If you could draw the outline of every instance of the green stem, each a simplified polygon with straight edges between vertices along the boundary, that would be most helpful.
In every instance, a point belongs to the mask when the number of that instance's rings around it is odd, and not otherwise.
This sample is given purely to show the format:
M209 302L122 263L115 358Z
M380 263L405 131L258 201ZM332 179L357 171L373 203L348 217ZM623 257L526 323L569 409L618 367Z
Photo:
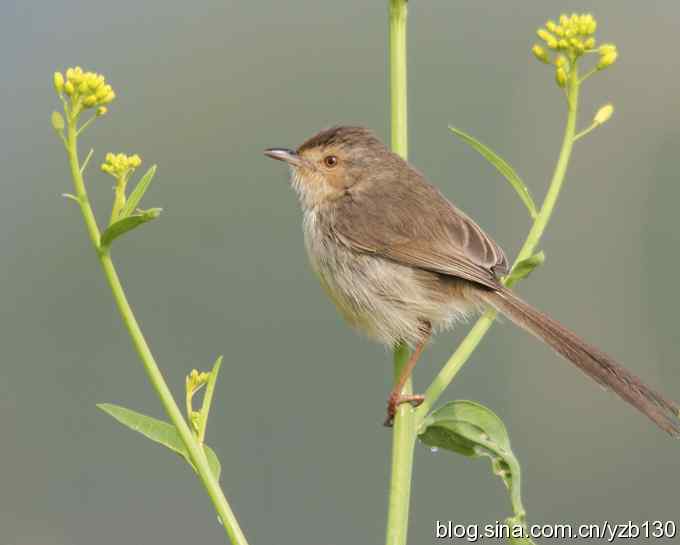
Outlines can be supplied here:
M82 164L80 168L80 171L81 175L82 175L87 167L92 156L94 151L93 148L91 148Z
M588 134L598 127L599 127L600 123L593 122L591 125L574 136L574 142L575 142Z
M97 117L97 115L93 114L81 127L77 129L76 136L80 135L84 130L92 124Z
M574 142L578 107L579 83L577 64L573 62L573 67L569 74L566 91L567 95L568 112L561 151L548 190L541 208L514 263L513 268L521 261L531 256L535 251L554 210L566 173ZM451 382L473 352L493 323L497 312L488 309L478 320L425 392L425 402L415 411L418 425L431 409L446 388ZM509 280L505 285L510 286L515 283Z
M386 545L406 545L407 541L414 448L416 439L415 412L409 404L402 404L398 408L394 419L390 486L389 491L386 540ZM406 159L408 154L407 103L407 56L406 41L407 19L407 0L389 0L389 40L391 119L391 145L394 152ZM410 354L407 346L401 345L394 350L395 382ZM409 378L401 392L408 394L412 392L412 382Z
M128 172L116 179L116 184L114 188L114 201L110 217L109 225L113 224L117 220L121 210L124 208L126 199L126 189Z
M77 199L79 203L88 234L95 248L123 321L131 337L135 348L170 420L176 428L187 450L201 480L206 489L231 541L235 545L247 545L247 541L216 479L210 469L205 453L188 426L168 387L144 337L125 294L107 248L103 249L100 244L100 232L86 192L78 157L77 142L76 113L68 115L67 151Z
M388 511L386 537L386 545L406 545L408 532L410 499L414 452L416 438L415 413L410 404L406 403L399 406L394 420L392 444L391 473L388 502ZM400 370L409 358L410 350L403 344L395 349L394 356L395 378L399 375ZM404 389L407 393L411 393L411 383L410 378Z
M393 151L406 159L408 155L407 76L407 46L406 42L407 20L407 0L389 0L389 39L390 73L391 125L391 146Z

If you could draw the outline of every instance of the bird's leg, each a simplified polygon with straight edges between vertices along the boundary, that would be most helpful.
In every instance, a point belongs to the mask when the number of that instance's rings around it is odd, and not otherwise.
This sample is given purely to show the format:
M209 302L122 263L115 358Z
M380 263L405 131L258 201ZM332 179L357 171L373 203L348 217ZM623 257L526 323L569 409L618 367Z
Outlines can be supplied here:
M395 385L388 398L387 415L384 425L388 427L392 426L393 421L398 405L406 402L410 403L415 407L419 406L424 400L424 396L411 394L406 395L402 394L403 387L410 377L421 354L425 346L431 335L432 330L430 322L424 322L425 335L422 340L418 343L406 364L403 368Z

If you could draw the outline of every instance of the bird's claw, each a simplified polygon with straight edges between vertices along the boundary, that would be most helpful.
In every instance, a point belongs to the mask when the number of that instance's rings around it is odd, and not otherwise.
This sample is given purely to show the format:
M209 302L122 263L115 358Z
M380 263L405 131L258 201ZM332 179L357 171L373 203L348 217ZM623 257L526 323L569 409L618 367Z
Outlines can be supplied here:
M400 404L409 403L415 408L422 404L425 398L423 395L409 394L403 394L392 392L388 398L387 413L387 417L383 425L387 427L392 427L397 408Z

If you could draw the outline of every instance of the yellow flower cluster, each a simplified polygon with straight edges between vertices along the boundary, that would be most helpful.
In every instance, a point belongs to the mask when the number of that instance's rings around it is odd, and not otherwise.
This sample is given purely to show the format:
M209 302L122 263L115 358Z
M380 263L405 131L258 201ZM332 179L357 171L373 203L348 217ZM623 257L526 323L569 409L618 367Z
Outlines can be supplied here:
M195 432L199 435L203 422L203 414L199 411L194 411L192 407L192 399L195 393L201 388L208 383L211 375L209 372L201 372L195 369L193 369L190 374L186 376L186 399L188 416Z
M597 27L597 23L591 14L573 14L569 17L563 14L559 19L559 24L551 20L546 23L545 28L541 28L537 32L538 37L542 39L550 49L562 51L575 56L579 56L583 54L588 50L592 50L595 46L595 40L593 36Z
M55 89L59 95L65 94L71 97L74 106L79 105L84 108L98 107L97 115L102 115L106 113L106 105L114 100L116 95L111 86L107 84L103 75L92 72L85 72L78 66L67 69L65 75L60 72L55 72L53 81Z
M211 373L205 372L200 372L194 368L186 378L186 383L187 391L192 393L196 391L205 384L207 383Z
M120 153L119 154L107 153L105 161L101 166L101 170L109 174L117 179L126 179L130 173L131 173L142 164L142 160L137 154L130 156Z
M549 20L544 27L537 30L538 37L542 39L546 46L536 44L532 45L532 52L537 59L546 64L554 64L556 82L561 88L566 85L570 69L579 57L587 53L599 53L600 57L596 70L601 70L613 64L619 55L614 44L605 44L597 48L594 34L597 28L597 22L591 14L574 14L570 16L563 14L559 17L559 22ZM549 50L555 51L555 56L551 57Z

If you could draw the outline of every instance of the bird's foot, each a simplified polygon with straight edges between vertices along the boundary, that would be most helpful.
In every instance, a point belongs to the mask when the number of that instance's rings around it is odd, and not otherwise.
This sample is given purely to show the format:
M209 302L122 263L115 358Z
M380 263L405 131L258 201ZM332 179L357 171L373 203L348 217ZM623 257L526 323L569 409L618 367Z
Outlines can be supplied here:
M388 398L387 413L387 417L384 423L385 427L392 427L397 408L400 404L409 403L415 408L422 404L425 398L423 395L409 394L402 394L398 392L392 392Z

